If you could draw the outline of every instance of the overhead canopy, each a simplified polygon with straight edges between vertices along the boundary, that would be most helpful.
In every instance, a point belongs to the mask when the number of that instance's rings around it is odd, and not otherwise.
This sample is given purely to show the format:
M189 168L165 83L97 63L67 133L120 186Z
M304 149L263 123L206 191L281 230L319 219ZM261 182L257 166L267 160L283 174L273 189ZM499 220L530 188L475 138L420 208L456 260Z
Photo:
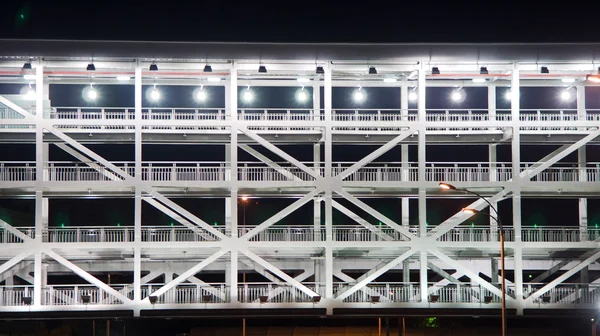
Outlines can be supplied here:
M167 42L116 41L23 40L0 40L0 57L14 57L101 58L109 58L127 59L127 58L188 60L245 60L312 61L320 60L374 62L408 62L426 61L430 63L471 62L511 62L516 61L546 63L573 62L591 62L596 60L596 54L600 55L600 43L518 44L453 44L449 43L427 44L354 44L334 43L322 44L300 43L271 43Z

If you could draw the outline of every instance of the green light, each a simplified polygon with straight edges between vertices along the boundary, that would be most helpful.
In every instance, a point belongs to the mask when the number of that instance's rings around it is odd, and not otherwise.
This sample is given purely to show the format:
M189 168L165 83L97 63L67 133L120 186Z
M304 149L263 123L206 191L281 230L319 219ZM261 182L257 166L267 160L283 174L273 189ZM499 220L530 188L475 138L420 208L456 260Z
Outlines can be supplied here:
M216 222L215 221L213 225L216 226L219 224Z
M20 14L20 18L23 19L25 18L25 15L24 14Z
M473 221L471 224L471 227L474 227L475 225L475 224Z
M530 273L529 278L532 278L532 275Z
M378 225L381 226L382 224L381 220L380 222L379 220Z
M595 228L598 228L598 223L595 223Z
M534 224L534 228L537 228L537 224L535 222Z
M122 225L119 223L117 223L117 226L120 227Z
M66 224L62 223L59 225L63 228L66 226L64 225Z
M172 222L170 222L170 226L174 226L174 223Z

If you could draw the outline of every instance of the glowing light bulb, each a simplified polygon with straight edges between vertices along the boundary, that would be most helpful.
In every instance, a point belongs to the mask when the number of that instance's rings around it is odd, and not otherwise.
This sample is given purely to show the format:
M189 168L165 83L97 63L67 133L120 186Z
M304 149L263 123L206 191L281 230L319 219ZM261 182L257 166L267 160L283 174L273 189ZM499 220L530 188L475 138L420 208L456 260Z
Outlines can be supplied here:
M408 100L411 101L416 101L418 98L418 94L416 92L412 91L408 94Z
M95 89L91 88L88 92L87 94L89 99L92 100L93 100L97 99L98 95L97 91Z
M306 102L308 99L308 95L306 91L305 90L301 90L297 92L296 97L297 101L302 102Z
M206 100L207 99L207 95L205 91L203 90L199 90L196 94L196 99L201 102Z
M562 100L566 101L571 99L571 95L569 91L565 90L563 91L562 91L560 96Z
M28 100L36 100L36 93L34 89L30 87L27 91L25 95L25 98Z
M451 94L451 99L456 102L462 100L463 96L461 91L459 90L454 90Z
M360 89L359 89L354 92L353 97L356 102L362 102L366 99L366 95L364 91Z
M253 101L254 97L253 92L248 89L243 92L242 98L245 102L249 102L248 103Z
M154 101L158 101L161 97L160 91L157 89L155 88L154 87L150 93L150 99Z

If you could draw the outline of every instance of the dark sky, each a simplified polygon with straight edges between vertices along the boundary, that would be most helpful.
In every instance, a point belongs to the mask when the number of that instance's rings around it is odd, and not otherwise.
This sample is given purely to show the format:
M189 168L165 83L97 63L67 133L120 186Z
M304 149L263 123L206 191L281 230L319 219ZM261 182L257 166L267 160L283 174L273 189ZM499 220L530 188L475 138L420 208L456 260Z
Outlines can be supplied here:
M220 1L215 0L154 2L146 1L2 1L3 8L0 14L0 38L43 38L196 41L303 42L584 42L597 41L597 20L592 16L600 6L592 2L571 6L565 2L457 1ZM586 19L586 13L592 15L591 19Z

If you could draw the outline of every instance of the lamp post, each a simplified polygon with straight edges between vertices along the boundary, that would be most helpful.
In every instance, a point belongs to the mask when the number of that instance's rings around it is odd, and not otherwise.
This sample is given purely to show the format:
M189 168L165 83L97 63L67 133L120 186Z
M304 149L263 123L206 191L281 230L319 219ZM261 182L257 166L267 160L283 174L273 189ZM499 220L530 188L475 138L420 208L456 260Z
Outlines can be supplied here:
M246 206L248 202L248 197L245 196L241 198L242 203L243 207L243 225L245 229L246 223Z
M491 213L483 213L495 220L498 224L500 245L501 275L502 280L501 283L501 310L502 336L506 336L506 301L505 294L506 296L505 283L505 258L504 237L503 226L497 209L484 197L478 193L467 189L459 188L447 183L442 182L438 185L441 189L459 191L472 194L485 201L496 214L495 218ZM481 213L477 210L463 207L462 212L472 214Z

